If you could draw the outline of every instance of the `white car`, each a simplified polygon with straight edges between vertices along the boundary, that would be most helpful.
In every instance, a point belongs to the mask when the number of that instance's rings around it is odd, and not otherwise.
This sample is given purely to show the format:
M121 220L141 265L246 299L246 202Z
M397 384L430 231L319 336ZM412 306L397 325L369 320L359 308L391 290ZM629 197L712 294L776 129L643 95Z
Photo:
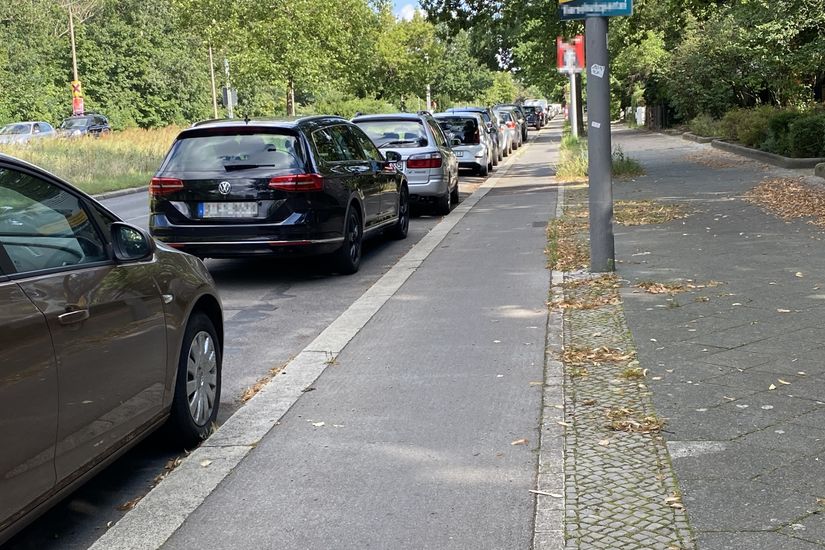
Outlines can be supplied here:
M9 124L0 128L0 144L21 144L26 143L34 139L52 137L56 136L55 130L49 123L40 121L26 121Z

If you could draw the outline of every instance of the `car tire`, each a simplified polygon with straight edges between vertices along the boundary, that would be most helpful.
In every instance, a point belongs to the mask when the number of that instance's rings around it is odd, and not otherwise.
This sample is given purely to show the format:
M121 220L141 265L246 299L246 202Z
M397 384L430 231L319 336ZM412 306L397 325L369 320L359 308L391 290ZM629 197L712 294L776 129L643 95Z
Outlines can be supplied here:
M451 191L448 185L448 188L445 193L445 194L439 197L436 202L436 210L438 214L443 215L447 215L451 212L452 208L452 195Z
M190 318L185 329L177 370L177 376L168 426L171 438L185 448L192 448L207 438L212 433L220 402L222 357L216 330L210 318L202 312L194 312Z
M399 192L399 206L398 210L399 214L398 220L390 231L391 238L398 240L402 240L406 238L408 234L410 219L410 208L409 193L406 186L402 186Z
M478 168L478 175L482 177L484 177L488 176L489 172L489 166L486 164L481 167Z
M339 273L348 275L356 273L360 266L363 241L363 230L359 210L352 204L347 215L344 233L344 242L342 246L335 254L335 267Z
M456 206L461 202L461 196L458 192L458 181L456 181L452 191L450 191L450 198Z
M504 155L502 150L500 149L499 148L498 156L498 160L499 162L503 161L503 159Z

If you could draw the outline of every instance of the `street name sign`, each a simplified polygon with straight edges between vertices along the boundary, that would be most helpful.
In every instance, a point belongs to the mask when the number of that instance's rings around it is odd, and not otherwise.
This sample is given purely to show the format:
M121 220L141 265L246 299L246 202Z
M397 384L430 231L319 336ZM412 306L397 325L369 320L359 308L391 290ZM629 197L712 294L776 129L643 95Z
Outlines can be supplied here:
M632 14L632 0L559 0L559 16L561 20L567 20L584 19L590 17L628 16Z

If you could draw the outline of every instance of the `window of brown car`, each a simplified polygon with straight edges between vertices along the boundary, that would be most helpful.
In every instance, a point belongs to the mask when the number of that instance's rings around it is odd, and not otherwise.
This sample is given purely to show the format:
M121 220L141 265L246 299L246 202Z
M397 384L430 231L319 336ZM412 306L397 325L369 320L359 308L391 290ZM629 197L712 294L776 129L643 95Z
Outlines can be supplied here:
M44 180L11 169L0 169L0 242L18 274L104 261L109 260L104 244L87 213L76 196Z

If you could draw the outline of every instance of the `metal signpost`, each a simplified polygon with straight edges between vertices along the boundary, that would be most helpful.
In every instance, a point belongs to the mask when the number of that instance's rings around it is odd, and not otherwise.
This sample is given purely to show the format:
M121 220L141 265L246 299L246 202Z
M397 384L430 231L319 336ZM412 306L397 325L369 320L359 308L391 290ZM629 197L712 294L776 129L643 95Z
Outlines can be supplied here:
M588 150L588 157L591 272L606 272L615 270L615 259L613 223L612 168L612 150L610 120L609 57L607 45L608 16L629 16L632 12L632 0L559 0L559 16L561 20L585 19L586 52L587 56Z

